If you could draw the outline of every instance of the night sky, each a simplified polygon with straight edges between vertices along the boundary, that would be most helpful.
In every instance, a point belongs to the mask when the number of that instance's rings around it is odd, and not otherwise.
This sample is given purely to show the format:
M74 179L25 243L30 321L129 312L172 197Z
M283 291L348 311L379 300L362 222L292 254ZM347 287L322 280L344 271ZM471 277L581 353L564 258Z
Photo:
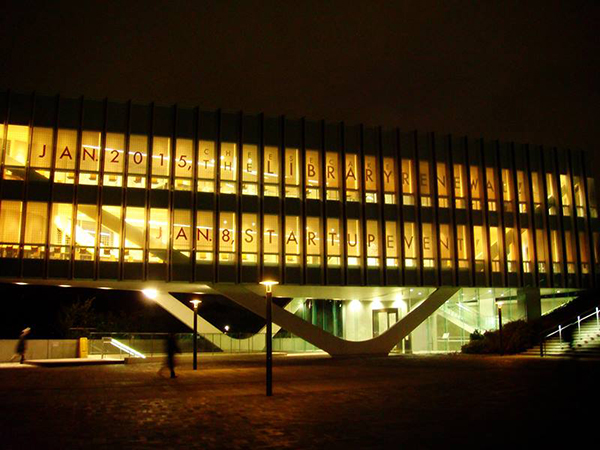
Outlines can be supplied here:
M600 106L600 1L434 2L348 2L268 2L168 2L130 1L46 2L18 1L9 1L1 16L0 87L54 94L187 105L308 118L371 124L529 143L598 149Z
M593 153L595 173L600 176L600 1L432 2L270 1L252 2L158 2L142 1L34 2L21 0L0 2L0 89L123 100L215 108L332 121L388 126L527 143L587 149Z

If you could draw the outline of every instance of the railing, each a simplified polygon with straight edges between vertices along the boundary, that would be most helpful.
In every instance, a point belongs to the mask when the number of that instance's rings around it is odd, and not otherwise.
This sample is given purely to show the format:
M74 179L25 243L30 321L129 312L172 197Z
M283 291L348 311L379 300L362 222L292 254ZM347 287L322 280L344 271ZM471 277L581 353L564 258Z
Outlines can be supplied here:
M577 315L575 321L571 322L566 325L559 324L555 330L553 326L551 329L544 330L540 335L541 336L540 349L540 356L543 357L545 349L545 343L547 339L557 334L558 334L559 339L562 343L562 337L563 331L571 327L576 325L579 333L581 329L581 322L591 317L596 316L596 322L598 327L600 328L600 308L597 306L593 308L586 311L581 315ZM554 330L548 334L547 334L549 330Z
M106 344L107 340L114 339L136 351L146 356L161 356L166 354L165 346L168 333L113 333L91 332L88 339L90 355L98 355L102 358L108 354ZM251 334L245 333L199 333L197 343L198 353L258 353L265 352L266 342L264 333ZM297 336L292 336L281 337L273 336L273 350L287 352L311 352L320 350ZM175 334L181 353L193 353L193 333L177 333ZM118 357L123 357L124 350L119 349Z

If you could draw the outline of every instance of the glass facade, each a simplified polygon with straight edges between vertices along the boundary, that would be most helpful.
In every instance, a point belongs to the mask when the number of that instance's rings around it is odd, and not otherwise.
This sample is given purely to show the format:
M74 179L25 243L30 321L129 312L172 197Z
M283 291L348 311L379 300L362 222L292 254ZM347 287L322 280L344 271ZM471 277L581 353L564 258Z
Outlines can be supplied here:
M166 107L4 94L0 103L0 262L3 276L18 277L102 279L147 279L252 283L268 275L288 284L394 286L492 286L587 287L597 285L599 257L597 203L587 155L579 151L534 147L365 127Z

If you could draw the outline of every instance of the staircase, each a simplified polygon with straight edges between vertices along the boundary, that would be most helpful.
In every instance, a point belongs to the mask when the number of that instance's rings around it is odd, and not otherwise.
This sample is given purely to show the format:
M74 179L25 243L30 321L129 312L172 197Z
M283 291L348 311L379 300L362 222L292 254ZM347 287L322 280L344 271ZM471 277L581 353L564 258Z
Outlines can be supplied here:
M571 356L600 358L600 325L597 314L595 313L580 321L579 326L575 321L572 325L575 329L573 336L573 347L570 349L568 343L561 340L558 332L554 332L551 337L546 338L544 349L544 356ZM525 355L540 356L540 346L538 345L522 353Z

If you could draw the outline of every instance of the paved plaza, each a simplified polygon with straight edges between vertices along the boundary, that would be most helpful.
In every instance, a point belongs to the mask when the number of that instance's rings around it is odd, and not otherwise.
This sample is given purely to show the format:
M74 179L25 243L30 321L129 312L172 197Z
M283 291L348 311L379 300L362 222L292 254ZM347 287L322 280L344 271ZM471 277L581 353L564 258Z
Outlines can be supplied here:
M0 364L0 449L129 448L241 448L457 448L494 448L552 443L577 444L596 431L600 364L596 361L521 357L439 356L406 356L334 360L327 357L277 355L274 360L274 397L264 396L264 356L201 356L198 371L193 371L190 357L184 357L177 369L178 377L170 380L167 372L158 375L159 363L100 366L44 368L17 364Z

